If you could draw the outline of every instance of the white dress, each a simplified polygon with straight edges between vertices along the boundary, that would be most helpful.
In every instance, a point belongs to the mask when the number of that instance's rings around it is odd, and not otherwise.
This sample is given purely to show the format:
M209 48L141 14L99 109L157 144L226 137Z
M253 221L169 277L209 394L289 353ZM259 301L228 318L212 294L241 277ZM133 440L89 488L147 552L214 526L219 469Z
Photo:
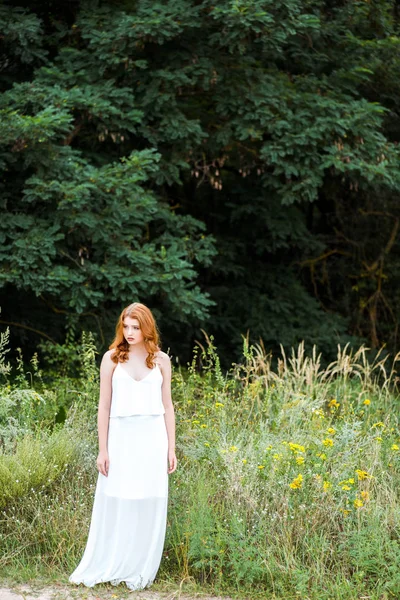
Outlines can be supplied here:
M161 389L163 378L158 365L145 377L139 381L133 379L119 362L112 375L112 394L108 438L108 449L110 462L108 476L98 475L91 521L87 543L81 562L69 578L70 582L91 587L100 582L110 582L115 585L124 581L129 589L138 590L150 585L155 579L160 563L165 539L168 493L168 443Z

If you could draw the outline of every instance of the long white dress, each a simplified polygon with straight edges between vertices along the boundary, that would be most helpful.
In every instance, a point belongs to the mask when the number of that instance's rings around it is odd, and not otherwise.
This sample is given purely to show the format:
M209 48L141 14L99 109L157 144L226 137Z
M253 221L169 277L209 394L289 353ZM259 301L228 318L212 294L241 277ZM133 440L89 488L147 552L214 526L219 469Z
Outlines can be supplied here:
M119 362L112 375L112 394L108 438L108 449L110 462L108 476L98 475L91 521L86 548L80 563L69 578L69 582L92 587L99 582L110 582L115 585L124 581L129 589L136 590L149 586L155 579L160 563L165 539L168 493L168 478L167 467L168 443L161 389L163 378L158 365L144 378L139 381L133 379Z

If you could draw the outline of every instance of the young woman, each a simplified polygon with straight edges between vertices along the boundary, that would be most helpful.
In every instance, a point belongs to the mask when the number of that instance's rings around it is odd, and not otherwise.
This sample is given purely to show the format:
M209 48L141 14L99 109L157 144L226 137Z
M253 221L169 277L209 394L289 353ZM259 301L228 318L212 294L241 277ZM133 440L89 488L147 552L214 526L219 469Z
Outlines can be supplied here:
M115 340L103 357L100 369L100 396L98 414L99 453L97 459L98 477L87 544L81 562L69 578L70 582L91 587L100 582L110 582L115 585L124 581L129 589L138 590L150 585L154 580L160 564L165 536L168 493L168 475L176 470L177 462L175 451L175 420L171 394L171 366L169 356L160 350L156 323L150 310L144 304L134 303L123 309L117 324Z

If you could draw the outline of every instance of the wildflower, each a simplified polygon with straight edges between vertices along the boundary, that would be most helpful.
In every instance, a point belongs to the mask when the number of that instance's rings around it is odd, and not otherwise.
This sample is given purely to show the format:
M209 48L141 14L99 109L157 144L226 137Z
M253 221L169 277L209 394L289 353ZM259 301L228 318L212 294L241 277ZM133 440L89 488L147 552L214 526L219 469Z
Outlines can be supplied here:
M313 409L312 413L320 417L321 418L325 418L325 416L322 410L320 409Z
M354 478L349 478L351 479L341 481L340 480L339 485L352 484L354 484Z
M198 420L193 420L192 423L193 425L198 424L201 422Z
M347 485L343 485L342 488L342 490L347 491L351 490L351 487Z
M235 446L231 446L229 449L230 452L237 452L238 448Z
M357 497L354 501L354 506L357 508L361 508L363 505L363 501L358 498Z
M377 440L375 441L382 442L382 437L378 436L374 439Z
M368 474L368 472L358 469L355 472L357 473L358 477L359 480L363 480L368 478L372 478L372 476Z
M325 492L329 489L331 488L331 483L327 481L324 481L323 484L323 489Z
M364 501L365 499L366 503L369 499L369 492L365 490L363 490L362 492L361 490L361 495Z
M258 465L258 469L262 470L263 469L266 467L263 465Z
M329 407L332 408L337 408L341 405L340 404L336 399L331 399L328 404Z
M327 431L330 435L334 435L336 432L337 431L333 428L331 427L327 429Z
M303 477L300 473L289 485L292 489L297 489L301 488L303 479Z
M203 424L205 423L201 424L201 428L207 428L208 427L207 424Z
M327 457L325 453L323 453L319 452L315 455L322 460L326 460Z
M370 399L365 399L363 402L363 404L367 406L370 405L371 402Z
M342 509L340 510L344 513L343 514L345 517L349 515L347 514L350 514L351 511L347 509Z
M377 427L384 428L385 426L383 422L378 422L374 424L373 424L371 428L375 428Z
M399 449L399 446L397 444L393 444L391 448L391 450L396 451L400 450Z
M220 402L216 402L215 405L216 408L220 407L224 407L224 404Z
M334 444L333 440L329 438L327 438L322 442L324 446L328 447L332 447Z
M245 464L247 463L247 459L242 459L242 463Z
M272 445L270 445L266 447L265 451L268 451L272 449Z
M209 447L210 447L210 444L208 442L204 442L204 446Z
M305 447L301 445L294 443L290 442L289 445L290 450L291 450L296 453L297 452L303 452L305 451Z
M278 460L279 460L284 456L280 453L276 453L273 455L273 459Z
M298 456L297 458L296 456L296 463L299 465L303 464L305 460L306 459L302 456Z

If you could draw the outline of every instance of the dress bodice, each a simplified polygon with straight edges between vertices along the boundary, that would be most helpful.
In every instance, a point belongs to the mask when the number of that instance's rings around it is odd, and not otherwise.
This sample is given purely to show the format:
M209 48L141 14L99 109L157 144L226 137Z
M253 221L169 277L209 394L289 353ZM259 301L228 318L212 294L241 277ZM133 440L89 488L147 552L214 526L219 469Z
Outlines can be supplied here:
M136 415L158 415L165 414L165 410L162 400L162 393L161 389L163 378L161 371L158 364L145 377L140 380L135 380L124 368L119 362L114 370L112 378L112 397L111 402L110 417L122 417Z

